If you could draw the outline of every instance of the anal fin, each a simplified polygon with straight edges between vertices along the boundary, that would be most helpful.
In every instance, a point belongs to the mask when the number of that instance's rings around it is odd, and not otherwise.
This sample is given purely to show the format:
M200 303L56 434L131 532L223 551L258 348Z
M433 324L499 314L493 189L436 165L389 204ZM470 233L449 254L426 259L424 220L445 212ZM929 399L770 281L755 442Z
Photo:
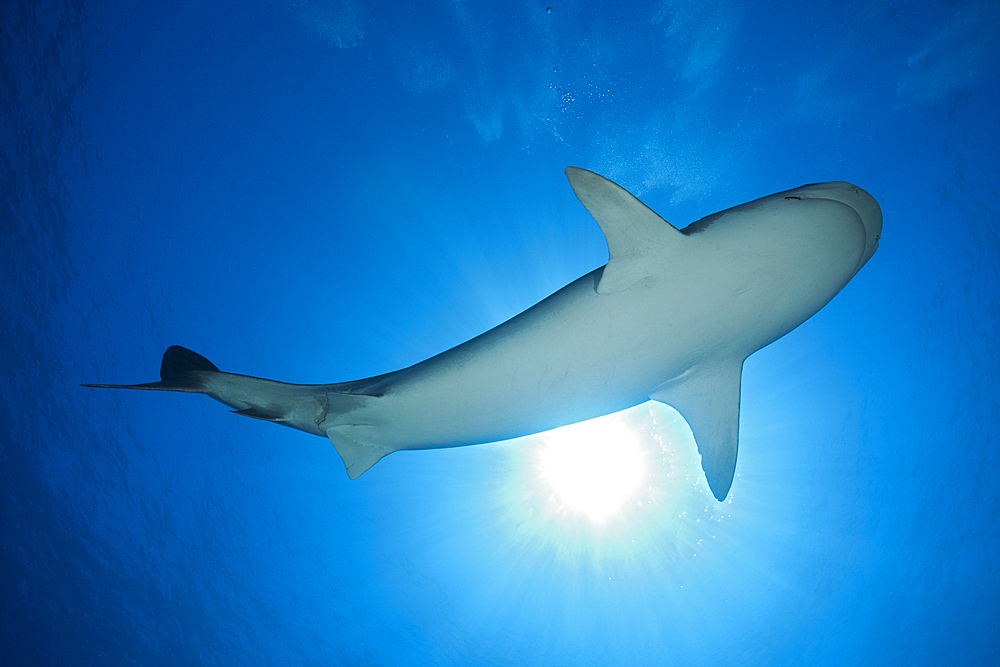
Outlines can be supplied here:
M351 480L355 479L365 472L385 456L397 450L371 441L366 436L375 430L372 426L348 424L331 426L326 432L328 437L343 461L348 475Z
M248 408L232 411L233 413L265 421L276 422L281 421L285 415L281 412L256 406L252 406Z

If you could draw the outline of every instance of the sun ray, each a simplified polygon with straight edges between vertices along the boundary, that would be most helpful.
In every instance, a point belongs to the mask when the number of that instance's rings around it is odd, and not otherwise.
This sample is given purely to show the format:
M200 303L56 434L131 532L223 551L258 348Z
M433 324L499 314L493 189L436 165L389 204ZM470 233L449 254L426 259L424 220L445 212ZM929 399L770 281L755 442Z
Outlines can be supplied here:
M643 471L642 459L636 437L626 426L615 420L599 419L563 427L546 435L546 444L541 454L542 475L559 497L569 508L582 513L599 524L618 511L627 498L635 492L641 482Z

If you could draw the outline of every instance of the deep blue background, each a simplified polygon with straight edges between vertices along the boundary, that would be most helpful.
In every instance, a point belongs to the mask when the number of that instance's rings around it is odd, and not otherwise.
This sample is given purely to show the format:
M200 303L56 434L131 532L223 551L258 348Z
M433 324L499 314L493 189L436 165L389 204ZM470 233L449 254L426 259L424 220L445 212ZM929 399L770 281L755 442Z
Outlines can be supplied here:
M14 1L0 8L0 344L2 646L4 664L533 665L994 665L1000 662L999 482L1000 476L1000 235L997 228L1000 84L1000 9L997 2L672 3L668 2L265 2L171 3ZM644 405L623 415L661 461L624 511L599 526L565 508L536 472L540 440L392 456L352 483L328 441L231 415L204 397L85 390L78 382L150 382L166 345L197 349L225 370L297 382L330 382L369 376L414 363L492 327L606 260L605 240L561 175L567 164L593 169L624 185L678 227L725 207L807 182L848 179L880 201L885 221L880 250L840 296L801 328L750 358L744 372L740 459L732 495L721 505L709 497L691 438L670 408Z

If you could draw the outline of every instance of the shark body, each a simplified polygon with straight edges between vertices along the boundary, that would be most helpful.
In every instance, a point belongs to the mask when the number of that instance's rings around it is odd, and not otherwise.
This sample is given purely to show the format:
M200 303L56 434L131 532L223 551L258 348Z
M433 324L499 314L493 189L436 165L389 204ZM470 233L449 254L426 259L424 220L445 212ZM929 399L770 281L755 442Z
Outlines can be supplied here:
M615 412L652 399L669 404L680 412L692 430L712 494L720 501L729 495L737 458L741 370L746 357L789 332L817 312L845 286L877 249L882 223L881 209L868 193L846 182L806 185L712 214L679 231L621 187L595 173L571 167L565 171L577 196L600 225L609 245L609 263L579 278L513 318L475 338L413 366L377 377L323 385L299 385L222 372L204 357L175 345L164 354L159 382L136 385L85 385L204 393L247 416L282 424L332 440L352 480L393 451L465 446L510 439Z

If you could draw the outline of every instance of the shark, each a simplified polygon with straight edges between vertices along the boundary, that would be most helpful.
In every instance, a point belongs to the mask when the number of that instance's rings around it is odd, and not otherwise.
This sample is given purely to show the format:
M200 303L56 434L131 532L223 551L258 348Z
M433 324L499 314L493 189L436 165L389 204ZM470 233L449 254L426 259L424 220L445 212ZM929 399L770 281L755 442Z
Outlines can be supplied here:
M721 502L730 494L737 462L742 368L747 357L798 327L835 297L875 253L881 236L882 212L873 196L846 181L809 184L729 208L679 228L667 222L621 186L593 172L571 166L564 171L576 195L604 232L610 260L487 332L410 367L370 378L327 384L293 384L221 371L204 356L174 344L163 354L159 381L133 385L89 384L82 386L202 393L226 405L237 414L279 424L330 439L353 480L391 452L457 447L509 440L623 410L650 400L668 404L681 414L692 432L711 494Z

